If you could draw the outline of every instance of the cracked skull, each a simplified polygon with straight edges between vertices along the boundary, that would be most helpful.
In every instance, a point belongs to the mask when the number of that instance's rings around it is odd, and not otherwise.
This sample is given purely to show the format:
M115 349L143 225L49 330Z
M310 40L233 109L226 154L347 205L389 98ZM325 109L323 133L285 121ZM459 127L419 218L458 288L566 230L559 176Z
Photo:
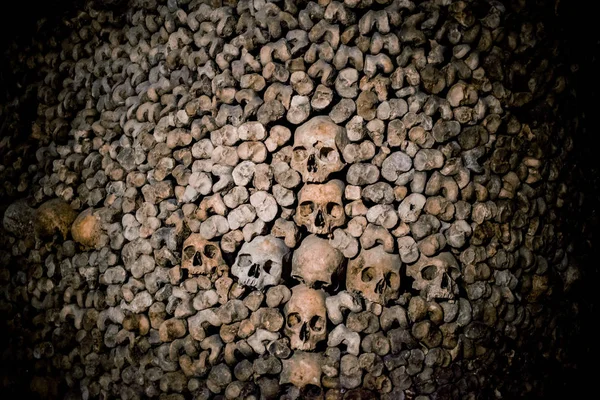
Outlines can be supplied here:
M332 173L340 171L345 165L341 157L341 152L348 142L345 128L338 126L328 116L318 116L313 118L296 129L294 136L293 152L291 163L291 167L300 173L304 182L323 182L327 180L328 176Z
M240 250L231 271L234 276L236 276L241 284L262 290L267 286L277 285L281 278L283 265L289 254L290 250L281 239L276 238L270 235L265 236L258 236L251 241L245 243Z
M424 292L428 301L438 298L443 299L453 299L458 293L458 288L456 281L460 275L460 271L456 260L450 252L445 252L431 258L422 255L417 263L407 267L407 274L414 279L413 288Z
M385 305L389 301L398 298L400 286L400 273L401 261L398 255L385 252L382 245L366 250L363 249L357 258L349 261L348 266L346 280L347 289L360 294L367 300Z
M315 235L310 235L304 239L299 248L295 250L292 260L292 277L304 283L310 287L318 288L331 286L341 271L343 266L344 258L341 252L330 245L327 239L320 238Z
M345 221L345 213L342 198L344 190L344 184L339 180L333 180L324 184L311 184L303 186L298 195L298 204L295 217L294 217L297 224L304 226L313 234L329 234L336 227L343 225Z
M292 287L292 296L284 308L285 320L285 333L290 339L290 345L292 349L299 350L314 350L318 342L325 340L327 335L326 324L326 318L325 293L321 290L312 289L303 284Z
M181 263L182 269L188 270L189 274L193 275L200 274L213 274L221 268L226 265L222 257L222 254L218 243L208 241L199 234L191 234L185 241L183 245L182 261Z

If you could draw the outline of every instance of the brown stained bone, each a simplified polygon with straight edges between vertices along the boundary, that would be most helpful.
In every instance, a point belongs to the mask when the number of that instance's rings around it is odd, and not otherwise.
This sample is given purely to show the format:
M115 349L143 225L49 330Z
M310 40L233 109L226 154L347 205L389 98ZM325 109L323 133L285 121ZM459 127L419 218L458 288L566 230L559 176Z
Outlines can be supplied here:
M279 383L284 384L289 383L299 388L303 388L309 385L317 386L321 386L322 365L322 356L318 353L309 353L302 351L296 351L292 357L288 360L283 360L283 369L281 374Z
M34 220L34 230L38 238L47 238L51 237L55 234L59 234L64 238L66 238L71 226L77 215L70 205L61 199L53 199L44 203L36 210Z
M91 248L98 248L103 246L107 238L102 231L102 222L99 216L94 215L94 209L87 209L78 215L71 227L71 234L74 240L84 246Z
M346 278L346 285L349 290L358 293L367 300L385 305L390 300L395 299L399 296L400 282L400 273L401 261L398 255L386 253L382 246L378 246L371 249L365 250L363 249L357 258L349 261Z
M192 234L187 238L183 244L182 263L181 267L192 275L199 274L212 274L219 270L225 265L218 242L211 242L205 239L199 234Z
M332 232L333 228L343 225L345 221L345 214L343 206L342 198L344 190L344 184L338 180L334 180L324 184L310 184L303 186L298 195L298 205L295 217L296 224L307 227L309 232L316 234L328 234Z
M284 308L285 320L285 325L284 329L285 333L290 339L290 345L292 349L301 350L314 350L318 342L325 340L327 333L326 324L327 322L325 300L326 296L322 290L311 289L304 285L300 284L292 289L292 296Z
M337 125L328 117L315 117L296 129L294 133L293 155L291 163L291 167L300 173L304 182L324 182L330 174L341 170L344 165L341 154L348 141L344 128Z
M428 301L437 298L453 299L458 293L458 287L456 281L460 275L460 271L456 260L451 253L443 252L434 257L430 258L422 254L418 262L412 265L407 268L407 274L414 279L413 288L423 291Z

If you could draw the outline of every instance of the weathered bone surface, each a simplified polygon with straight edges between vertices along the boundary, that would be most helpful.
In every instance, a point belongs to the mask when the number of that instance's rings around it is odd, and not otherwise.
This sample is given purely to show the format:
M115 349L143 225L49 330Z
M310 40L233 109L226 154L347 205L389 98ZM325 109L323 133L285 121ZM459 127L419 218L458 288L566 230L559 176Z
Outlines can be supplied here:
M251 241L244 243L239 252L231 271L234 276L237 277L240 284L256 288L261 290L268 286L276 285L280 283L284 266L288 261L288 255L291 251L285 244L283 240L282 240L269 235L265 236L258 236Z
M337 283L343 270L345 258L341 252L330 245L327 239L320 238L315 235L308 235L302 242L298 248L294 251L292 259L292 277L302 282L308 286L318 288L331 286L332 284Z
M583 306L568 299L584 270L576 260L589 243L595 212L580 230L572 221L590 209L576 184L582 167L570 167L580 121L571 118L572 93L568 84L578 66L562 57L557 44L564 33L529 17L533 9L539 15L539 2L482 0L309 0L133 0L79 3L60 19L45 18L30 26L36 31L3 51L0 104L0 318L6 338L0 356L6 366L0 388L8 397L108 399L378 399L529 398L542 392L555 365L575 366L563 346L580 327L571 323Z
M284 308L285 318L285 332L290 340L290 345L292 349L305 350L314 350L317 344L321 341L326 339L327 333L326 325L327 323L325 299L326 295L322 290L312 289L302 283L292 289L292 296Z
M346 285L349 290L357 293L365 299L385 306L389 301L397 299L400 293L401 278L400 273L401 262L400 257L396 254L391 254L386 252L383 246L381 245L371 249L363 249L357 257L349 261L346 278Z
M342 199L344 191L344 184L338 180L333 180L324 184L308 184L302 187L298 195L298 204L295 217L296 224L306 227L309 232L316 234L328 234L332 232L334 228L344 224L346 217Z
M225 263L222 257L221 250L217 242L212 242L205 239L199 234L192 234L183 242L183 250L181 258L181 268L187 270L191 275L200 274L212 274L216 273L217 269L225 265Z
M325 182L330 174L340 171L345 166L342 156L342 152L348 141L346 134L345 128L337 125L328 117L319 116L313 118L296 129L294 135L291 164L292 168L301 173L304 182Z

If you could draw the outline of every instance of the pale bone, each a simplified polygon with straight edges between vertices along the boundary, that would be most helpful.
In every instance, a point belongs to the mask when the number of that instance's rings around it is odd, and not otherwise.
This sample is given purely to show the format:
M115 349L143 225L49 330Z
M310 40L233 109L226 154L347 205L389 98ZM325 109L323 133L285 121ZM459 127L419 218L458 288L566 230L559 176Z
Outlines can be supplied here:
M259 328L247 340L247 342L256 354L262 354L266 351L265 342L268 344L276 340L280 337L279 333L269 331L265 329Z
M342 313L342 310L346 309L352 312L358 312L362 310L362 306L356 297L349 292L345 291L342 291L333 296L326 298L326 306L328 318L336 325L340 324L344 321L344 317Z
M211 196L203 198L198 207L196 211L196 217L201 221L205 221L209 216L209 211L219 215L224 216L227 210L227 208L220 194L218 193Z
M314 235L310 235L304 239L299 248L294 251L292 259L292 267L291 276L310 287L320 288L330 286L336 282L343 268L344 258L341 252L330 245L329 241Z
M359 243L357 239L343 229L337 229L333 232L333 236L330 240L331 246L341 251L344 256L349 259L354 258L358 254L359 248Z
M206 334L202 324L206 322L213 326L217 327L222 325L221 321L216 312L215 309L207 309L200 311L193 316L188 318L188 329L190 334L195 340L200 341L204 340Z
M393 253L395 249L395 241L393 237L388 230L381 226L369 223L360 238L361 247L365 249L369 249L379 244L382 245L384 250L389 253Z
M232 275L236 276L242 285L249 286L262 290L267 286L277 285L280 281L284 265L287 261L290 250L281 239L276 238L270 235L255 237L251 242L245 242L239 252L235 262L231 269Z
M345 344L347 348L347 353L352 354L358 356L360 349L360 343L361 341L359 332L353 332L343 324L339 323L329 334L327 345L330 347L335 347L341 344Z
M271 308L275 308L280 306L288 302L291 297L291 290L287 286L281 285L270 287L266 294L266 302L267 306Z

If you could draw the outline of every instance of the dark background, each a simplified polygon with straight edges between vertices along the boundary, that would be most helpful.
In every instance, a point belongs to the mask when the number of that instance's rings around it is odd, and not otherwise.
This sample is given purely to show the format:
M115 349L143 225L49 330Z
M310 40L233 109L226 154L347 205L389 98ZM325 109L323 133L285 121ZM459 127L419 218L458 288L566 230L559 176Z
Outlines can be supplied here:
M572 66L573 73L570 80L570 89L576 93L576 100L565 106L565 112L580 115L579 132L573 132L575 148L570 163L577 166L579 173L575 175L578 190L584 192L586 201L572 218L576 218L571 234L580 238L579 261L582 271L582 278L572 294L579 305L579 315L575 324L563 327L569 339L562 345L572 365L561 365L554 361L538 361L534 368L547 377L548 392L546 398L577 397L586 398L597 389L597 377L600 336L598 327L597 294L600 277L595 251L597 247L599 233L598 214L600 207L598 162L600 158L600 141L596 139L599 124L600 108L599 94L600 76L598 61L600 54L600 19L589 1L543 0L527 1L527 12L539 15L554 36L562 42L561 54L565 63ZM38 1L9 1L0 15L0 98L5 99L15 88L4 60L6 46L13 41L23 45L35 30L39 19L46 18L46 25L75 14L75 6L84 1L62 0ZM127 2L123 0L99 1L109 7L124 8Z

